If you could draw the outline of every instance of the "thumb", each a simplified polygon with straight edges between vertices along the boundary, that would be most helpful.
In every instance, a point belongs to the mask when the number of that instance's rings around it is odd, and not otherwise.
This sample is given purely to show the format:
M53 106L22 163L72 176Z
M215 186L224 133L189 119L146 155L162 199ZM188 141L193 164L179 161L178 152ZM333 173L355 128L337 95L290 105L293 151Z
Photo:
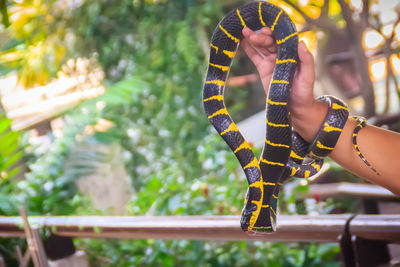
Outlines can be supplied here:
M314 58L310 51L307 48L304 42L300 42L299 45L298 51L299 59L299 68L297 76L299 84L300 87L310 89L312 90L314 84L315 76L314 62Z

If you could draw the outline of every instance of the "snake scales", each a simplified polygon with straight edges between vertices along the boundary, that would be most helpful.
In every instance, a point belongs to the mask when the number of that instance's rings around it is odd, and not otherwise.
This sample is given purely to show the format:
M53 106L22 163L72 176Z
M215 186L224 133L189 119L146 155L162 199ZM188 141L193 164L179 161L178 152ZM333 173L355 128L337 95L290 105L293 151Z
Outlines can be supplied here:
M245 5L228 13L220 22L214 32L211 43L209 62L209 66L204 83L203 94L204 109L209 120L237 157L246 176L249 185L241 218L241 227L244 232L271 232L276 230L276 210L279 191L282 184L286 179L292 176L306 178L319 172L323 163L323 159L334 147L347 119L349 112L347 106L340 100L331 96L323 96L319 100L327 102L330 108L324 122L314 142L310 145L292 130L288 105L291 86L298 62L298 35L295 26L287 14L280 8L263 1L257 1ZM229 115L224 103L224 90L230 67L242 36L242 30L245 26L255 31L267 26L272 30L277 46L277 59L266 102L266 137L264 147L259 161ZM306 155L314 159L307 163L303 161Z

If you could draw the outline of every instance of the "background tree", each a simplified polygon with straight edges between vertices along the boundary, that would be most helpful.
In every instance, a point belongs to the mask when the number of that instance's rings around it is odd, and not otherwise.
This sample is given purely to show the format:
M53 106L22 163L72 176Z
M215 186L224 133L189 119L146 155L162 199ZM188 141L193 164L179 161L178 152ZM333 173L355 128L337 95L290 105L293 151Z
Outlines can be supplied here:
M386 85L387 89L385 112L388 110L389 97L395 97L389 95L390 80L393 80L397 93L400 94L400 89L396 80L393 75L392 65L390 63L390 56L399 53L399 36L396 35L396 30L399 24L400 17L398 12L397 18L390 22L393 26L390 34L382 34L383 23L381 22L383 14L379 14L379 10L371 10L371 6L374 2L369 0L355 1L336 0L314 1L307 1L308 5L301 5L297 2L289 0L281 0L302 16L305 21L304 30L315 29L320 30L326 34L324 41L318 42L320 61L323 69L328 71L331 79L336 86L343 87L337 89L353 91L349 96L353 96L360 93L364 100L364 115L368 117L372 116L376 114L374 87L369 69L369 57L378 54L384 54L387 60L387 66L388 72ZM371 55L367 56L363 38L366 31L372 29L378 31L385 39L383 47ZM332 64L338 63L342 71L332 71ZM342 81L344 75L350 76L351 81L346 83ZM346 63L346 60L351 66L340 64L340 62ZM400 3L397 3L398 11L400 7Z

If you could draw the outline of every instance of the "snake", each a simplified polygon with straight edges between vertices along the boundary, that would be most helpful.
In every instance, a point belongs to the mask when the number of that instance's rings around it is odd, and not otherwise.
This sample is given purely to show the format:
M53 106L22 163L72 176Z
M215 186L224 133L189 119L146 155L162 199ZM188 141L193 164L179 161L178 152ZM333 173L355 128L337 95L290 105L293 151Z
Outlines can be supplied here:
M349 110L344 102L334 96L323 96L317 99L327 103L329 107L327 115L313 143L308 143L297 133L292 129L288 105L291 87L298 62L298 33L294 24L287 13L279 7L264 1L255 1L232 10L221 20L215 29L211 40L208 67L203 88L203 101L204 109L208 119L236 156L247 178L248 188L240 222L241 228L244 232L276 232L276 219L278 195L283 183L291 177L307 178L317 174L321 169L324 159L334 148L349 115ZM228 113L224 101L224 90L233 59L237 51L240 41L243 37L242 31L245 26L256 32L263 27L270 28L275 39L277 47L277 55L275 67L266 99L266 137L260 160L255 156L250 145L245 139ZM359 123L358 130L362 128ZM353 143L357 141L354 137Z

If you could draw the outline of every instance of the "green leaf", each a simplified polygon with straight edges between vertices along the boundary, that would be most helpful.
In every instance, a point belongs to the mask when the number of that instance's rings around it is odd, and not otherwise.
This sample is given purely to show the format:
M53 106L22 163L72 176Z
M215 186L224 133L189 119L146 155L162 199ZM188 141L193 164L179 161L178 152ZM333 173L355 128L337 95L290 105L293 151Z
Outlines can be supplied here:
M8 0L0 0L0 12L2 16L2 22L3 24L6 28L10 26L10 23L7 8L6 1Z

